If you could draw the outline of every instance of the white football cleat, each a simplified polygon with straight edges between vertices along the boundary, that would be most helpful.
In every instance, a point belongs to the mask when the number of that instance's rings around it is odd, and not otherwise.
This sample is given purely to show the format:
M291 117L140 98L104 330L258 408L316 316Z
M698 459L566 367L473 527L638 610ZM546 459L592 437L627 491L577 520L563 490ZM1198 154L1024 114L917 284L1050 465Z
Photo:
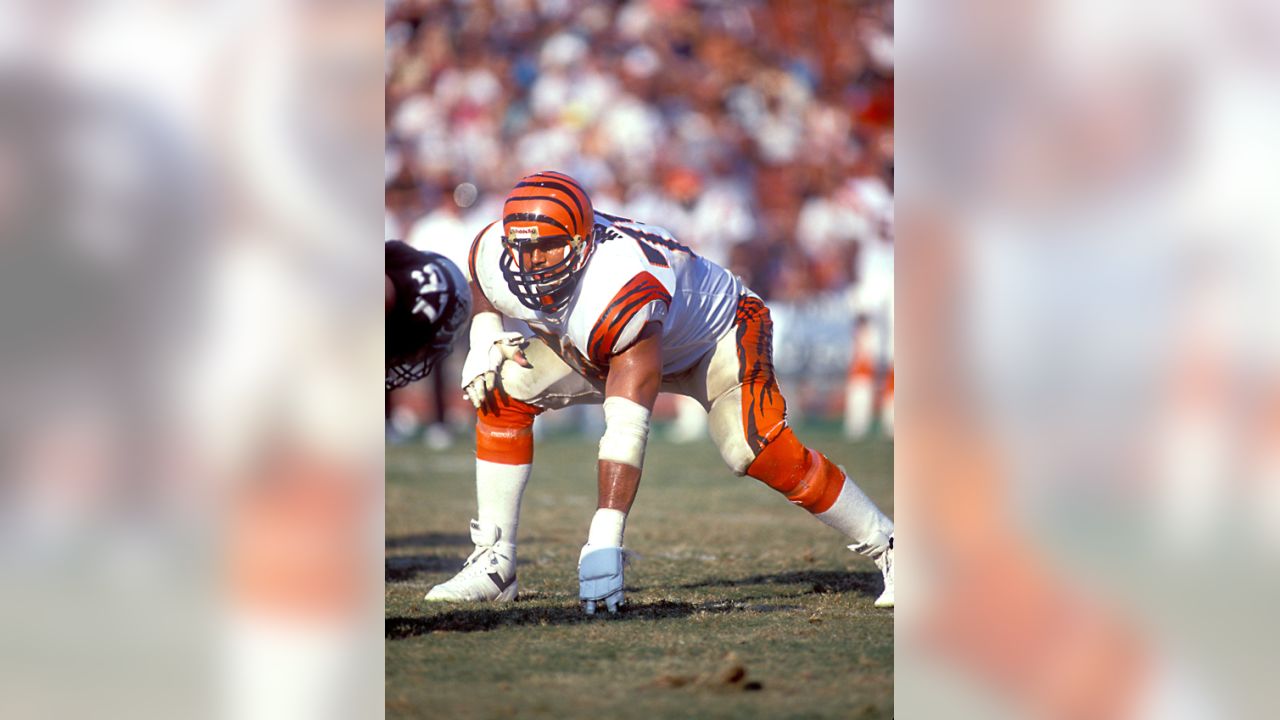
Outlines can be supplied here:
M848 545L849 549L872 558L876 565L882 572L884 583L884 590L874 603L875 607L884 608L894 608L894 602L893 535L889 535L887 545L870 542L857 545Z
M882 608L893 608L895 603L894 594L894 572L893 565L894 559L893 536L890 536L888 548L879 556L873 559L882 572L885 585L884 590L874 603L875 607Z
M461 571L448 581L433 587L425 597L426 601L458 602L467 601L510 601L515 599L518 589L515 564L516 552L514 543L500 542L501 531L495 526L482 526L476 519L470 522L471 538L476 547L465 563Z

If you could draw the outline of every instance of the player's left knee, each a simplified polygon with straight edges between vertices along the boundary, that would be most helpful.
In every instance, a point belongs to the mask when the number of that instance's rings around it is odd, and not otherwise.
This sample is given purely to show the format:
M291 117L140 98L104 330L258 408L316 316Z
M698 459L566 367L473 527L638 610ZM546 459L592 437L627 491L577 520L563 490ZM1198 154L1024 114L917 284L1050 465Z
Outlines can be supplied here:
M793 503L815 514L826 511L834 504L844 484L844 473L824 455L801 444L790 428L787 428L764 447L747 469L747 474L765 483L783 494Z
M756 454L743 435L740 416L736 412L738 403L735 397L728 400L714 404L708 418L710 434L724 461L735 474L740 476L746 474L749 467L755 459Z

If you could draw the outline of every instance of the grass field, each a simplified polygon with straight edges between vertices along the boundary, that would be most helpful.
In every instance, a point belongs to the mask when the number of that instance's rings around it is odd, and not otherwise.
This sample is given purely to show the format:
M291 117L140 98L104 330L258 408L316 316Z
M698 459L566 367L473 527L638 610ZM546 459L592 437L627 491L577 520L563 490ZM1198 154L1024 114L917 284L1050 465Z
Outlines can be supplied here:
M474 516L473 453L469 440L440 453L417 446L387 447L386 570L386 707L388 717L483 718L888 718L893 716L893 612L872 607L882 582L873 563L844 549L839 536L756 480L732 476L710 442L676 446L657 436L650 441L641 489L627 526L627 546L640 555L626 572L627 607L617 617L585 617L577 601L576 563L595 505L595 442L563 436L538 442L533 476L524 498L518 559L520 598L512 604L427 604L421 598L431 586L452 576L471 549L466 522ZM798 436L845 466L880 506L892 516L892 443L848 443L833 428L803 427Z

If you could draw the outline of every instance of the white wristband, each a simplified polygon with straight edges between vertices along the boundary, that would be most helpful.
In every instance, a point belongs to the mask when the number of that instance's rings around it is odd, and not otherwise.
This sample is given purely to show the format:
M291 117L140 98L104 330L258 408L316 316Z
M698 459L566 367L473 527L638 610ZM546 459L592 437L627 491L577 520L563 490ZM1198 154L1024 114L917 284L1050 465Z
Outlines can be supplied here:
M606 430L599 443L599 460L606 460L641 468L648 434L650 411L637 403L623 397L615 396L606 398L603 404L606 424Z
M587 545L592 548L609 547L622 547L627 514L620 510L605 508L597 509L590 525Z

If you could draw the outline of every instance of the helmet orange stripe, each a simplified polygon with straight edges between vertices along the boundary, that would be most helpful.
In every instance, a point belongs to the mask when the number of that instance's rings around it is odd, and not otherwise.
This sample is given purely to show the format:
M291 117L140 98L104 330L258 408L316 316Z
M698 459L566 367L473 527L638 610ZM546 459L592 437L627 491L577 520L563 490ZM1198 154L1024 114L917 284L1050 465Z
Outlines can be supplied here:
M556 171L544 171L537 174L540 176L558 179L575 188L585 196L585 190L577 180L563 173Z
M517 184L513 194L523 188L546 189L554 189L568 195L577 207L579 213L585 214L584 208L590 205L582 188L564 182L558 179L535 177L523 180Z
M561 181L568 186L571 192L579 198L582 207L589 210L591 207L589 197L584 187L574 179L562 173L551 171L541 173L542 176L552 178ZM584 217L589 223L593 220L588 217ZM588 214L586 211L580 211L584 216Z
M551 194L540 188L519 189L510 196L504 205L504 213L521 212L543 214L555 218L567 227L572 226L575 234L580 234L580 220L565 200ZM571 201L572 197L566 198Z
M503 231L509 247L503 261L502 272L512 290L525 306L538 311L562 307L568 300L578 273L582 271L593 249L594 215L590 197L580 183L561 173L534 173L521 178L506 198L503 207ZM513 263L521 249L532 239L545 238L568 240L569 250L557 264L535 271Z
M517 191L522 188L546 188L558 190L569 196L575 205L578 215L586 219L587 209L591 207L589 199L585 191L575 182L571 180L567 181L543 175L523 180L516 185Z

